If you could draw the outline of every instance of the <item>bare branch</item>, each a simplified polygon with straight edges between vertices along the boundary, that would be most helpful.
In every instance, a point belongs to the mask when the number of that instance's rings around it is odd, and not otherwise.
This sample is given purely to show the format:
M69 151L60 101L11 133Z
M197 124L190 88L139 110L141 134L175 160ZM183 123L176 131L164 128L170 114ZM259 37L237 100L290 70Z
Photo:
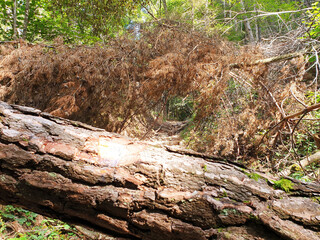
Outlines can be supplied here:
M298 57L307 53L310 51L310 48L307 48L300 51L286 54L269 58L261 59L258 60L250 63L234 63L229 65L230 68L240 68L246 66L253 66L261 64L267 64L279 61L292 59ZM312 49L317 49L320 47L320 43L319 45L312 46Z

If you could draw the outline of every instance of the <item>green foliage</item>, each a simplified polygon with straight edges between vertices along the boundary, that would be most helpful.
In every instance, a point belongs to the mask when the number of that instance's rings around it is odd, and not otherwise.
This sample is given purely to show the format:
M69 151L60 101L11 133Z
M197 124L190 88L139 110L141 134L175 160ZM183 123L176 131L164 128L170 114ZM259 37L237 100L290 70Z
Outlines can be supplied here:
M308 91L306 95L308 101L312 103L314 103L314 101L315 100L316 100L315 102L318 103L320 102L320 96L319 92L309 91Z
M296 1L251 0L245 1L246 13L243 12L243 7L240 1L233 0L226 2L222 2L203 0L167 0L167 13L165 14L164 9L159 0L148 1L142 0L133 1L117 0L103 1L95 0L91 1L83 0L79 1L55 0L51 1L45 0L35 0L30 2L29 24L26 38L30 41L38 41L45 40L50 41L58 36L63 36L67 43L80 43L90 44L107 39L111 36L119 35L132 20L135 22L143 22L146 20L155 20L146 12L150 12L158 18L164 17L186 23L211 35L217 31L227 33L227 37L231 40L240 41L244 39L245 35L243 28L243 21L245 17L250 18L255 17L258 13L254 9L265 12L273 12L293 10L298 8ZM11 40L13 35L12 22L12 16L13 0L0 0L0 40ZM271 25L270 22L276 22L280 19L279 16L274 15L266 17L260 17L251 21L252 28L256 31L255 27L259 25L260 32L264 33L272 29L278 31L278 26ZM24 22L25 6L25 1L17 1L17 19L18 35L21 36ZM281 14L281 21L287 24L281 24L282 28L287 25L287 29L291 26L288 22L292 19L292 14ZM318 23L313 21L308 24L314 26L311 35L317 35ZM310 13L315 19L318 14L317 6L315 3L314 8ZM237 22L229 21L233 18Z
M312 121L304 121L302 131L297 131L294 137L295 143L296 151L299 156L307 156L312 154L317 148L317 147L314 140L315 139L311 136L320 132L320 124L317 120L316 122ZM310 105L316 103L320 102L320 96L318 92L315 93L314 91L308 91L305 96L306 96L306 103ZM316 110L311 112L311 114L315 120L320 118L320 110Z
M173 119L181 121L191 118L194 111L194 100L190 97L183 98L179 97L175 97L168 100L168 119Z
M243 1L244 5L240 2L242 1L232 0L227 2L218 2L217 5L219 12L217 19L224 24L221 30L231 41L242 41L245 37L244 22L246 18L250 20L250 25L254 36L256 36L260 33L262 37L272 35L276 32L278 33L285 32L294 28L297 27L293 20L302 13L287 13L276 15L277 14L266 16L258 16L268 12L281 12L300 9L300 7L296 1L267 0L253 0Z
M297 148L296 150L298 154L303 156L310 155L316 148L316 146L312 137L308 134L300 132L297 132L295 135L295 145ZM310 126L310 127L310 131L308 132L312 132L316 130Z
M222 197L228 197L228 195L226 191L223 191Z
M167 12L166 14L162 5L160 10L160 0L158 1L153 1L153 5L148 6L149 11L153 13L157 18L165 18L167 19L185 23L193 27L193 29L200 30L210 35L214 34L219 27L215 19L217 15L218 10L215 2L206 0L166 0L167 6ZM148 20L153 20L151 16L146 15Z
M54 1L42 0L35 0L30 2L29 22L27 34L27 40L32 41L50 41L59 36L63 36L66 43L84 43L88 44L103 40L109 36L115 35L128 21L130 16L135 14L139 10L142 0L134 1L119 1L115 0L109 1L85 1L87 0L77 1L55 0ZM13 37L13 0L0 0L0 40L11 40ZM25 15L25 1L17 1L17 20L18 38L22 36L22 32Z
M136 0L138 1L115 0L103 1L97 0L91 1L83 0L79 1L71 0L56 0L50 1L52 4L52 9L56 12L58 12L66 17L71 20L71 24L78 27L82 31L88 31L95 36L112 32L119 30L119 26L123 26L129 16L136 13L136 10L140 10L141 3L146 3L149 1Z
M208 168L207 170L207 165L203 165L203 167L202 167L204 172L207 172Z
M14 207L10 205L2 206L0 210L0 231L1 237L5 237L5 239L12 240L24 240L22 239L31 240L40 240L47 239L51 240L68 239L74 239L75 234L75 230L70 226L60 221L47 218L44 218L37 214L23 209ZM9 230L10 228L9 226L10 222L16 222L26 231L16 232L13 237L12 234Z
M317 203L320 203L320 197L313 197L312 200Z
M1 216L0 217L0 234L1 236L4 231L6 227L6 226Z
M320 9L319 2L315 2L312 6L312 10L310 10L308 11L309 19L304 21L304 22L308 27L309 30L307 34L307 37L309 37L313 39L319 39L320 35Z
M281 178L280 180L276 181L274 181L274 187L278 189L281 189L288 193L289 191L293 189L293 185L294 185L291 181L287 179Z

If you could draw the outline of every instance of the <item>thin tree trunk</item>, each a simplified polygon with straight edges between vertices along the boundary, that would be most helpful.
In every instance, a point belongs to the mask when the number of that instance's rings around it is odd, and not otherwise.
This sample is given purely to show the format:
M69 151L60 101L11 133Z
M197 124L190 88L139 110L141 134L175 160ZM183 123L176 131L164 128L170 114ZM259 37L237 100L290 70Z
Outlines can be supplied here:
M168 12L166 0L162 0L163 7L164 9L166 19L168 16Z
M255 22L256 26L256 41L259 42L261 41L261 32L260 21L258 17ZM256 15L258 15L257 9L255 5L255 7Z
M17 0L14 0L13 13L13 39L16 40L17 38Z
M255 42L254 41L254 39L252 30L250 25L250 21L247 18L247 16L244 16L244 25L247 39L249 43ZM246 11L246 10L244 2L241 0L242 8L245 13Z
M22 37L24 39L26 39L27 35L27 31L29 22L29 18L30 6L30 0L26 0L25 3L25 12L24 23Z
M77 122L55 117L36 109L0 103L0 203L20 206L39 213L73 223L90 227L113 235L138 239L173 240L240 239L270 239L320 240L320 204L311 198L320 195L320 184L306 183L291 179L290 195L283 191L274 189L272 181L262 174L251 175L250 171L236 166L217 156L211 156L181 149L163 148L144 142L140 142Z

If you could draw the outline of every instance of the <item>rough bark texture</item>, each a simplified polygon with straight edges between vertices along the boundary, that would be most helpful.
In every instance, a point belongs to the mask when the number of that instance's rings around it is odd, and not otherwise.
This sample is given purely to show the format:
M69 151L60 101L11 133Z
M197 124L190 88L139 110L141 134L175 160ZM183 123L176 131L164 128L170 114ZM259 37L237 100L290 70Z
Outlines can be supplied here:
M26 0L25 3L25 11L24 22L23 29L22 38L25 39L26 39L27 35L28 26L29 22L30 8L30 0Z
M14 204L48 216L83 225L109 233L133 239L198 239L307 239L320 239L320 206L316 199L320 192L320 185L294 182L293 190L288 194L280 190L276 190L264 179L255 180L248 177L245 170L230 164L172 152L141 142L135 142L125 137L107 132L78 122L57 118L32 108L10 105L0 101L0 202L6 204Z

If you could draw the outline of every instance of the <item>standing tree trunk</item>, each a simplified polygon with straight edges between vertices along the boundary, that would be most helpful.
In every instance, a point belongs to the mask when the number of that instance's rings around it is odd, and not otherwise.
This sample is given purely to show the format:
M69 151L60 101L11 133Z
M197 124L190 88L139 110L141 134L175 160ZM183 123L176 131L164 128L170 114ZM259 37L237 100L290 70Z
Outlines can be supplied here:
M257 17L256 22L255 20L256 34L256 41L259 42L261 41L261 30L260 21L258 17ZM256 6L253 8L255 8L256 14L258 16L258 12Z
M25 3L25 12L24 23L22 37L24 39L26 39L27 35L27 32L29 20L30 4L30 0L26 0Z
M316 200L320 193L320 184L304 183L292 179L290 193L274 189L270 180L261 175L251 173L247 170L233 165L217 157L200 154L185 150L165 149L160 146L152 146L145 142L140 142L77 122L54 117L35 109L0 102L0 202L23 207L33 211L69 222L87 226L113 235L138 239L174 240L179 239L187 240L224 239L279 239L320 240L320 205Z
M17 0L14 0L13 13L13 39L15 39L16 41L17 37Z
M168 13L167 4L166 0L161 0L162 2L165 14L165 17L168 18Z
M250 22L247 17L248 16L244 15L244 25L246 34L246 38L247 38L249 43L250 43L254 42L254 38L252 28L251 30ZM243 0L241 0L242 8L245 13L246 11L245 5L243 1Z

